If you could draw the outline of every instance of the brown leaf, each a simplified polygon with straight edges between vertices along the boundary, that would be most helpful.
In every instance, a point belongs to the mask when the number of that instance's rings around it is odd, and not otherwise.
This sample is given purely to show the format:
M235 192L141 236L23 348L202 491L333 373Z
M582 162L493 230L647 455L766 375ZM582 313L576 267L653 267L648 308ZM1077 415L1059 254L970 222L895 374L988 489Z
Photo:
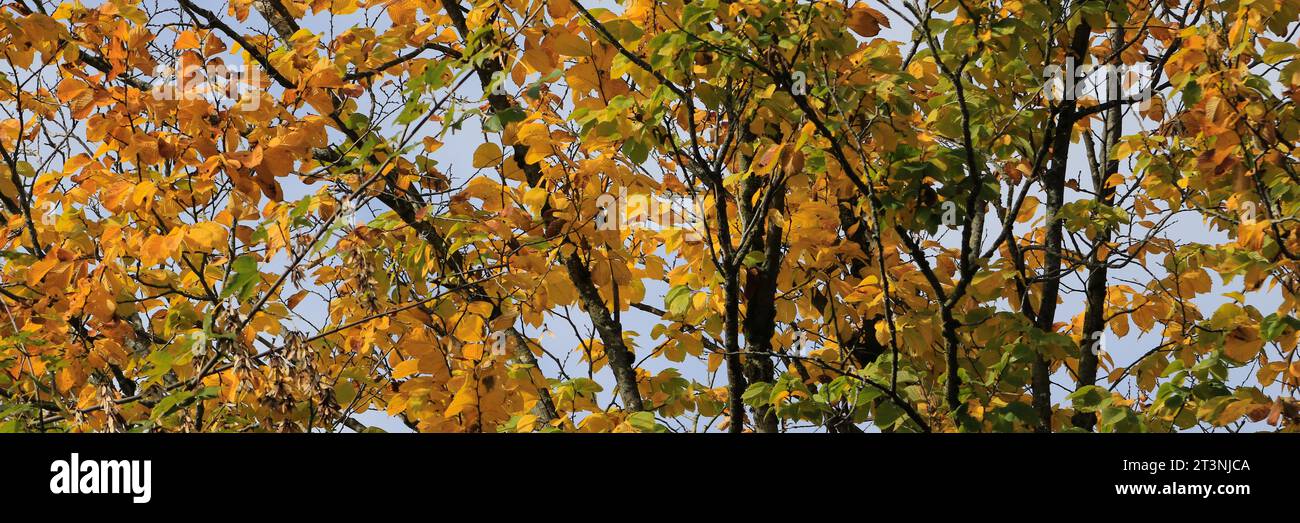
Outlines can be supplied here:
M873 37L879 33L881 27L891 27L887 17L880 12L864 5L860 5L851 8L847 22L848 26L855 32L864 37Z

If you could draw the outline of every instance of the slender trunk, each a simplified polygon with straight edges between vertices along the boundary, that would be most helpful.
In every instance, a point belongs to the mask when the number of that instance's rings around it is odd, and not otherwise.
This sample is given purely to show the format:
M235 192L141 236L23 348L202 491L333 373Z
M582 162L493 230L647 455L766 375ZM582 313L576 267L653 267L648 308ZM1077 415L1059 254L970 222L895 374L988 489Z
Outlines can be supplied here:
M725 359L729 384L729 433L743 433L745 416L743 395L748 385L745 376L738 338L738 327L740 290L737 270L728 270L725 276L725 289L724 348L726 355Z
M600 336L618 387L618 393L623 402L624 408L635 411L646 410L637 385L637 378L632 354L627 348L623 339L621 324L611 316L592 279L590 272L585 263L576 252L569 255L566 261L566 268L577 290L583 307L588 313L593 325Z
M980 255L986 207L983 199L973 195L968 202L968 212L970 216L963 230L964 242L962 248L961 279L951 295L942 306L943 336L945 340L947 373L945 399L951 415L957 413L962 405L960 398L960 355L961 345L957 330L961 325L953 313L978 269L978 261L974 258ZM972 193L977 194L982 190L981 176L972 173Z
M1105 248L1111 237L1110 229L1104 229L1099 232L1094 244L1094 257L1089 261L1090 271L1086 286L1086 307L1083 324L1083 342L1078 367L1078 388L1095 384L1098 372L1100 336L1104 336L1107 292L1108 256ZM1109 206L1113 204L1115 190L1107 182L1111 175L1119 173L1119 161L1111 158L1111 151L1122 137L1123 106L1117 105L1106 111L1104 118L1100 168L1093 171L1095 198L1100 205ZM1090 430L1096 425L1096 413L1080 412L1074 415L1072 421L1075 426ZM1122 44L1124 36L1123 26L1117 26L1112 32L1110 38L1112 49L1118 49ZM1113 64L1123 63L1117 56L1112 59ZM1117 96L1119 89L1115 89L1110 95Z
M745 416L743 396L747 386L739 341L739 306L740 298L739 269L733 265L734 257L727 207L727 195L720 176L716 176L709 181L714 193L716 223L718 228L718 242L723 253L721 270L724 281L724 346L728 380L729 404L729 417L728 430L732 433L743 433Z
M756 230L752 251L763 252L763 260L759 265L748 270L745 284L746 314L744 321L745 351L744 374L748 383L772 382L775 370L770 354L774 351L770 340L775 332L777 279L782 261L781 243L783 232L778 223L769 223L764 231L761 227ZM750 203L762 180L754 176L746 182L746 188L742 191L741 206L742 223L747 227L755 220L766 220L766 213L756 214ZM769 404L756 407L754 424L758 432L773 433L779 431L779 423L773 408ZM773 208L780 209L784 204L784 195L778 192L773 199ZM784 191L783 187L769 185L767 191Z
M1043 331L1053 331L1060 288L1063 235L1063 222L1058 215L1063 205L1066 173L1072 131L1076 118L1076 106L1072 93L1067 93L1066 99L1062 101L1056 126L1052 138L1051 163L1043 178L1046 195L1046 210L1049 221L1045 242L1045 260L1043 270L1043 284L1036 326ZM1031 387L1033 406L1040 419L1039 433L1052 431L1051 363L1045 355L1038 353L1032 365ZM1073 58L1073 63L1082 65L1087 49L1092 28L1083 20L1075 29L1067 56Z

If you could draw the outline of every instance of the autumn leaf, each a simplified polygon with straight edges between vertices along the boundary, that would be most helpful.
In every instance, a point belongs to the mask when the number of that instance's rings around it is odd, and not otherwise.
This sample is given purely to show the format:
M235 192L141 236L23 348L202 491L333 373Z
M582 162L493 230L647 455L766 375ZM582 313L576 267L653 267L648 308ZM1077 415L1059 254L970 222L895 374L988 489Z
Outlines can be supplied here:
M872 8L862 5L857 5L850 9L847 22L849 28L863 37L871 37L876 36L879 32L881 27L890 27L890 23L887 17L882 13Z
M1224 354L1238 362L1248 362L1253 360L1263 347L1264 342L1259 336L1258 328L1239 326L1226 334L1224 345Z
M500 147L493 143L488 142L480 145L473 154L472 166L476 168L483 168L495 165L501 160L502 154Z

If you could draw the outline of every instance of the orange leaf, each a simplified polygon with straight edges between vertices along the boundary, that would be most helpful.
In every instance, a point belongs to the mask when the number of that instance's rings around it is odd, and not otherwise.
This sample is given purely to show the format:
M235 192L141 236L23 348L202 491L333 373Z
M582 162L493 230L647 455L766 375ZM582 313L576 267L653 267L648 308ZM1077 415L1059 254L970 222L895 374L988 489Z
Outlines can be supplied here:
M881 27L891 27L887 17L879 11L866 6L859 5L851 9L847 23L850 29L864 37L872 37L878 34Z
M180 33L175 42L175 49L179 50L198 49L200 46L199 40L193 30L185 30Z

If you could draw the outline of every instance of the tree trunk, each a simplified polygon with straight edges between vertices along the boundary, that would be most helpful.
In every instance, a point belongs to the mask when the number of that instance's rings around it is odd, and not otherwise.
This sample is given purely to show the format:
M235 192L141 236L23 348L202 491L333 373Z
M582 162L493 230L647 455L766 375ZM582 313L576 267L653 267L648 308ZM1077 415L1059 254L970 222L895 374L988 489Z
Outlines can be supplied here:
M769 223L764 231L762 225L757 225L752 250L763 253L763 261L756 267L748 269L744 292L747 306L744 322L745 352L744 371L747 383L772 382L775 370L770 354L774 352L771 341L775 331L777 278L782 265L782 228L776 223ZM748 228L753 220L766 220L766 213L756 214L750 203L761 180L752 176L746 183L746 190L742 191L741 206L742 221ZM779 430L778 419L771 405L763 405L755 409L755 427L758 432L773 433ZM769 184L767 190L779 192L771 205L779 210L784 204L783 188ZM748 253L737 253L743 257Z
M1043 331L1053 331L1060 288L1063 239L1062 221L1058 215L1063 205L1066 173L1072 129L1076 119L1076 102L1071 92L1067 94L1060 107L1056 126L1052 138L1051 163L1044 177L1046 196L1046 210L1049 221L1045 242L1045 261L1043 271L1043 284L1036 326ZM1038 353L1032 366L1031 386L1033 406L1040 419L1039 432L1048 432L1052 431L1051 363L1044 354ZM1075 64L1082 64L1088 47L1091 29L1087 21L1081 21L1075 30L1067 54Z
M1108 255L1102 251L1111 238L1111 232L1108 228L1100 231L1094 243L1094 257L1089 261L1090 271L1086 286L1086 306L1082 333L1084 341L1079 360L1077 389L1095 384L1098 372L1100 336L1104 336L1107 293ZM1093 172L1095 197L1099 204L1109 206L1113 204L1115 190L1107 184L1108 177L1119 172L1119 161L1111 158L1111 152L1122 137L1123 106L1117 105L1106 111L1103 126L1103 139L1100 151L1102 161ZM1075 426L1092 431L1096 421L1096 414L1080 412L1073 416L1072 421ZM1123 43L1123 26L1118 26L1110 33L1111 49L1118 49ZM1116 55L1112 60L1112 65L1123 64ZM1118 88L1110 95L1119 96Z

